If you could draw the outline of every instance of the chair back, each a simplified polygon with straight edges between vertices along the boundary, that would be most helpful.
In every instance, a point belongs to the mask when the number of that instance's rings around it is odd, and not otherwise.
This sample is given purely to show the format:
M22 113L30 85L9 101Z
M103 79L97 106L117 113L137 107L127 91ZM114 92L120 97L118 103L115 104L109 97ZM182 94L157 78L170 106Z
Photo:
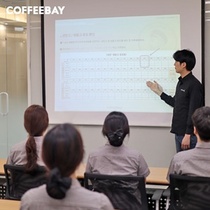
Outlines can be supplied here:
M184 175L170 174L170 205L169 209L172 210L205 210L210 209L210 177L186 176Z
M21 165L14 165L4 164L4 168L6 179L6 185L7 183L6 192L6 196L4 196L8 199L11 199L20 200L23 194L28 190L39 186L45 183L46 183L46 167L37 165L37 167L34 171L30 172L31 173L25 171L25 166Z
M134 176L112 175L96 174L90 173L85 173L84 176L84 185L87 189L103 193L108 197L112 204L115 209L130 210L148 210L147 195L146 196L145 182L145 178L141 176Z

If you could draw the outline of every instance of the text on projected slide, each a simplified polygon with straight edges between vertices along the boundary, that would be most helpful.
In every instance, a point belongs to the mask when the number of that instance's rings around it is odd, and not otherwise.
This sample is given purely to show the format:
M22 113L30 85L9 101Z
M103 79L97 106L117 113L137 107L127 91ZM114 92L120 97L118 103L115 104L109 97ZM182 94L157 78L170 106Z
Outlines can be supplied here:
M89 19L62 20L56 21L56 65L55 76L56 80L55 95L55 111L105 111L118 110L130 112L170 112L171 108L166 105L163 110L163 104L156 95L149 90L145 84L147 80L156 80L163 85L166 92L173 95L177 80L177 76L174 69L174 62L172 56L175 51L180 48L180 24L179 15L132 17Z

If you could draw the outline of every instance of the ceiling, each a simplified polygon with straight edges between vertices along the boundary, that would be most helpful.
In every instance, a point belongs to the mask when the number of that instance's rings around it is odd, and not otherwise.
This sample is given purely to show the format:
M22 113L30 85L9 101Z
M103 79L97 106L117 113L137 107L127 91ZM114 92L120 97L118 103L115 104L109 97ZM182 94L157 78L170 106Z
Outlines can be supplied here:
M0 0L0 7L15 6L25 6L26 5L26 1L28 0Z
M5 7L12 6L25 6L27 0L0 0L0 7L7 8ZM2 15L0 14L1 15L0 18L0 24L11 26L19 26L24 27L26 26L26 22L21 22L14 20L3 18L7 16L6 15Z

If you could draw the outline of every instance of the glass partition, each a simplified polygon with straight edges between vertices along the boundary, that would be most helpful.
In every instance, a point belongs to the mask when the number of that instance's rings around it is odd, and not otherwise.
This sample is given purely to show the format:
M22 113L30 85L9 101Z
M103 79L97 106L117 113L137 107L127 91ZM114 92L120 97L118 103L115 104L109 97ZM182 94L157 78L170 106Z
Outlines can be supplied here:
M6 13L5 6L0 4L0 134L0 158L6 158L11 147L14 144L25 139L26 135L23 124L23 117L24 111L27 106L28 101L27 100L27 39L26 18L16 16L16 17L9 16Z

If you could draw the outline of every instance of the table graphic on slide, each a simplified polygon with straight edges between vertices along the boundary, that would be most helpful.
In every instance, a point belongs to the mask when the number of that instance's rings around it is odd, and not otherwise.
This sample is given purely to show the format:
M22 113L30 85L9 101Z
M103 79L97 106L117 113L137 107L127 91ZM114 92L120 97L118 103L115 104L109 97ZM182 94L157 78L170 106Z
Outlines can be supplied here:
M56 33L55 42L56 47L55 92L55 111L111 111L116 110L130 112L171 112L171 108L159 99L146 85L146 80L155 80L162 85L166 93L173 95L177 81L178 76L175 71L174 66L173 53L180 48L180 19L179 15L164 15L160 16L128 17L99 18L95 19L58 20L55 24Z

